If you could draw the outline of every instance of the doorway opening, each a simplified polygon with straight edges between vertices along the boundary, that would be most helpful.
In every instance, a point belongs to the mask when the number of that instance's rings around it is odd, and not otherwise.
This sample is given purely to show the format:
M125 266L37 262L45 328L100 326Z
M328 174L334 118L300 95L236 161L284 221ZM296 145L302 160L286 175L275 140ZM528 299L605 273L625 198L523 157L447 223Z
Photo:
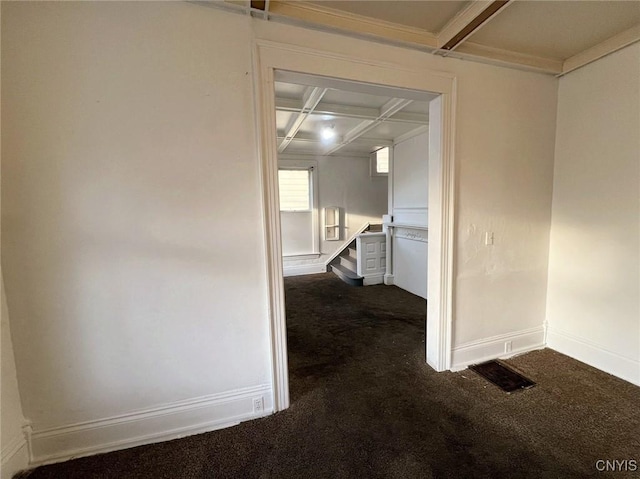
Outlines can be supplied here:
M437 159L429 169L428 210L427 218L429 235L428 252L428 311L426 325L426 362L437 370L448 370L451 344L451 289L453 214L452 108L454 96L455 77L419 69L399 71L391 65L363 62L359 59L318 52L270 43L258 44L256 57L258 67L257 84L265 206L265 212L273 366L274 404L276 411L289 406L289 400L282 250L282 234L278 184L279 150L286 149L296 141L293 133L302 123L299 117L318 104L331 86L351 84L359 87L353 94L392 92L380 116L392 116L414 101L428 101L429 123L428 138L429 158ZM287 79L304 77L304 82L289 82L307 87L297 119L289 118L279 140L275 137L276 125L276 100L274 83L282 78L282 74ZM345 154L347 148L361 138L368 138L361 131L370 132L378 126L379 118L375 118L368 124L360 123L341 135L341 142L330 148L324 147L325 157L340 150ZM405 220L389 226L396 228L415 225L417 211L403 211L391 216L391 223L400 216ZM336 134L337 126L323 125L328 131L327 138ZM340 217L339 208L333 208L333 218ZM414 234L404 231L405 239ZM323 253L311 251L311 255ZM335 88L348 91L353 89Z
M334 377L349 370L355 388L360 380L368 381L366 371L374 361L380 374L400 357L425 358L425 324L427 295L429 155L429 102L439 95L289 72L275 71L275 108L278 161L278 189L285 288L288 368L291 400L300 399L302 394L329 386ZM365 290L350 290L354 286L366 286ZM395 337L386 344L386 335ZM351 287L337 283L338 278ZM404 292L394 291L395 284Z

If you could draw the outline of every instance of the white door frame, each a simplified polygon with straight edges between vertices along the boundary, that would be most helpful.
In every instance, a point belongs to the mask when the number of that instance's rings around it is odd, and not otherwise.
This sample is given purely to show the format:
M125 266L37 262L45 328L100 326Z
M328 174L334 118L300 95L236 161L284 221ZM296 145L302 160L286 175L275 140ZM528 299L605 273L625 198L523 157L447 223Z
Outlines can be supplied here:
M456 79L454 75L435 71L422 67L409 68L405 65L379 62L372 58L365 58L261 40L256 40L254 49L255 85L262 185L263 191L269 310L272 357L273 404L275 412L289 407L289 395L286 329L277 172L278 164L276 137L274 75L275 70L283 70L429 92L440 94L438 108L441 127L439 133L441 158L437 193L441 209L429 212L429 254L428 274L431 278L427 309L427 363L438 372L450 369L452 338L454 240L454 186L455 182L454 159L454 115L456 95ZM439 122L430 119L430 125Z

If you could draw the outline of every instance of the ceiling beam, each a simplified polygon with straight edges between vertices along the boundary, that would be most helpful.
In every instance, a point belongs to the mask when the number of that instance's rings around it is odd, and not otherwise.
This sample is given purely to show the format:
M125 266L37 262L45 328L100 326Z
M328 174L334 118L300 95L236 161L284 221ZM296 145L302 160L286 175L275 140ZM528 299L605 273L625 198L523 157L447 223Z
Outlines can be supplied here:
M417 128L399 136L395 137L393 141L394 146L407 140L415 137L421 134L428 133L429 130L428 125L424 125Z
M612 37L592 47L569 58L564 61L561 74L559 75L564 75L581 67L586 65L636 42L640 41L640 24L639 24Z
M361 94L366 94L391 98L405 98L417 101L430 101L439 95L431 93L386 85L363 83L358 81L320 76L316 76L304 73L279 70L274 71L274 80L279 82L310 86L325 88Z
M376 147L391 146L394 144L393 139L386 139L363 137L358 137L350 142L355 145ZM316 143L322 143L322 141L315 135L311 133L299 132L293 140L297 142ZM282 142L285 138L284 133L281 131L277 133L277 140ZM335 140L341 142L342 138Z
M327 156L332 154L349 144L377 126L381 123L413 102L412 100L397 98L393 98L386 103L381 107L377 118L369 120L365 120L345 134L341 141L339 143L325 151L325 155Z
M306 90L303 104L297 115L292 116L288 126L284 139L278 148L278 152L282 153L296 135L302 124L307 117L314 109L327 91L327 88L311 87Z
M483 63L510 67L512 68L516 65L522 70L538 72L557 75L562 72L563 60L535 56L483 45L467 41L457 47L455 51L446 54L448 57L479 61L481 57Z
M362 119L376 119L379 114L379 109L370 107L353 106L327 103L320 101L311 114L316 115L325 115L345 118ZM386 122L425 125L428 121L428 114L409 112L399 112L392 117L385 120ZM291 112L299 112L302 106L302 102L296 99L282 98L275 98L276 111Z
M437 37L437 49L449 51L453 50L473 33L487 23L513 1L511 0L475 0L451 20L440 32Z

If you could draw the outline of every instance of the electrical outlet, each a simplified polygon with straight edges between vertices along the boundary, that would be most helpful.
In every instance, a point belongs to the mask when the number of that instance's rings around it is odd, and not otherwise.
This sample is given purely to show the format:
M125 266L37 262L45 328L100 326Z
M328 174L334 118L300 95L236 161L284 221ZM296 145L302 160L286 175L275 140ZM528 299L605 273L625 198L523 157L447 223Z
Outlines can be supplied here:
M494 244L494 233L492 232L486 232L485 235L485 245L489 246Z
M257 414L258 413L262 413L264 409L264 399L261 395L261 397L253 398L253 412Z
M512 351L512 343L511 341L507 341L504 343L504 347L505 353L508 353Z

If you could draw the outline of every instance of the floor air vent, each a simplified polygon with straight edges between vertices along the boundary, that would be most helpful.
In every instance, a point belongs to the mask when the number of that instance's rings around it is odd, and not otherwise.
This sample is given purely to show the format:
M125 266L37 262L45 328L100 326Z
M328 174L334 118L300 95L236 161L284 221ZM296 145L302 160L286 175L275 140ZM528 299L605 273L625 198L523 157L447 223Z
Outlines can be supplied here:
M502 363L492 359L492 361L470 366L469 368L492 383L496 385L506 392L511 392L523 389L527 389L533 387L536 383L514 371Z

